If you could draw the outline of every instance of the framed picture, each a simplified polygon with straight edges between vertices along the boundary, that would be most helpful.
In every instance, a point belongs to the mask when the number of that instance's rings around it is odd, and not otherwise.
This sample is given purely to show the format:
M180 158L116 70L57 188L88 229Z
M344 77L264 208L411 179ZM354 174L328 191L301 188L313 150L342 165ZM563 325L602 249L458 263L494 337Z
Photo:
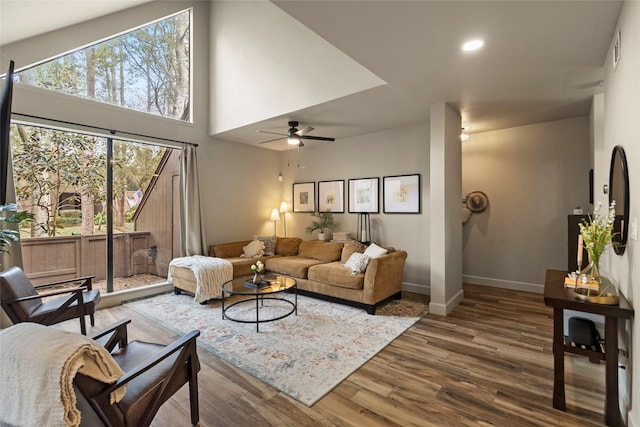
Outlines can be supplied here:
M318 181L318 208L319 212L344 213L344 180L336 180L332 181Z
M348 194L349 204L348 209L350 213L358 213L362 212L375 213L379 213L379 178L374 178L352 179L348 180Z
M307 183L293 183L293 212L315 212L315 182L309 182Z
M383 195L384 213L421 213L421 199L420 174L412 174L414 175L391 176L383 177Z

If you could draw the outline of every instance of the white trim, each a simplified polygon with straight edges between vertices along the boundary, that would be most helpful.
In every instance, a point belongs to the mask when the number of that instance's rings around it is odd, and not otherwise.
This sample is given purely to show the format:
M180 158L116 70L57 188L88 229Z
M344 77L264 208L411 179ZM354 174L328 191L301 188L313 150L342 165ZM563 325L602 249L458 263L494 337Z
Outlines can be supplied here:
M544 292L544 285L532 283L513 281L469 275L463 275L463 282L466 283L493 287L514 290L543 294Z
M403 282L402 285L402 290L404 291L416 293L426 295L430 295L430 285L426 284L420 284Z
M432 314L445 316L449 314L464 298L464 294L463 290L459 290L446 304L429 303L429 313Z
M148 297L159 294L168 292L173 290L173 284L166 282L155 284L137 288L114 292L106 294L102 294L98 309L107 308L120 305L124 302L134 299Z

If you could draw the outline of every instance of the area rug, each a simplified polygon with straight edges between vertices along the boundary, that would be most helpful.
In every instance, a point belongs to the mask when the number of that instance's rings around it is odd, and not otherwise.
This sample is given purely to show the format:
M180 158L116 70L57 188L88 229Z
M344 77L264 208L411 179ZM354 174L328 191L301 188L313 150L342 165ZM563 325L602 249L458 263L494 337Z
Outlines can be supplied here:
M298 313L277 321L260 324L260 332L256 332L256 325L221 319L221 303L217 301L204 305L195 303L192 296L185 295L163 294L154 297L126 303L128 307L178 334L183 334L197 328L201 333L197 342L201 347L306 405L311 406L426 314L426 305L408 300L396 300L379 309L376 315L368 315L364 310L298 295ZM291 306L278 300L266 300L260 310L260 318L275 318L289 310ZM244 303L232 308L227 314L237 319L255 319L255 307L254 303ZM293 300L294 295L286 294L285 299Z

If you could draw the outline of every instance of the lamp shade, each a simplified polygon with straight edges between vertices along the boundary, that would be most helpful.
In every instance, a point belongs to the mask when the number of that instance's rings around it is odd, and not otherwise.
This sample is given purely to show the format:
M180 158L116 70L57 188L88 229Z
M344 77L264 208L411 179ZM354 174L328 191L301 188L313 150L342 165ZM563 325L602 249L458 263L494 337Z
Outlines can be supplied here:
M271 221L278 221L280 220L280 216L278 211L279 210L275 208L272 210L271 217Z
M289 212L289 211L288 207L287 202L281 202L280 208L279 211L280 213L284 213Z

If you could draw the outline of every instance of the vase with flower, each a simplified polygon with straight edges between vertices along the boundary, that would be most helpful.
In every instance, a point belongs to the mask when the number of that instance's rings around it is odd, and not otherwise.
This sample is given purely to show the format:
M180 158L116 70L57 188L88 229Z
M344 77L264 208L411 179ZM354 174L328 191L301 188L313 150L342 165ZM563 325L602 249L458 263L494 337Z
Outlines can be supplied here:
M611 282L601 274L600 261L603 254L612 243L615 214L615 201L612 201L606 214L600 213L602 203L598 203L592 214L586 220L579 224L580 232L579 242L583 243L589 257L589 264L584 270L576 272L579 279L575 289L576 298L591 302L614 305L619 303L619 299ZM583 248L579 248L580 255Z
M257 260L256 264L251 265L250 269L254 272L254 276L252 280L252 283L256 284L260 284L262 279L262 277L260 273L264 270L264 265L261 261Z

